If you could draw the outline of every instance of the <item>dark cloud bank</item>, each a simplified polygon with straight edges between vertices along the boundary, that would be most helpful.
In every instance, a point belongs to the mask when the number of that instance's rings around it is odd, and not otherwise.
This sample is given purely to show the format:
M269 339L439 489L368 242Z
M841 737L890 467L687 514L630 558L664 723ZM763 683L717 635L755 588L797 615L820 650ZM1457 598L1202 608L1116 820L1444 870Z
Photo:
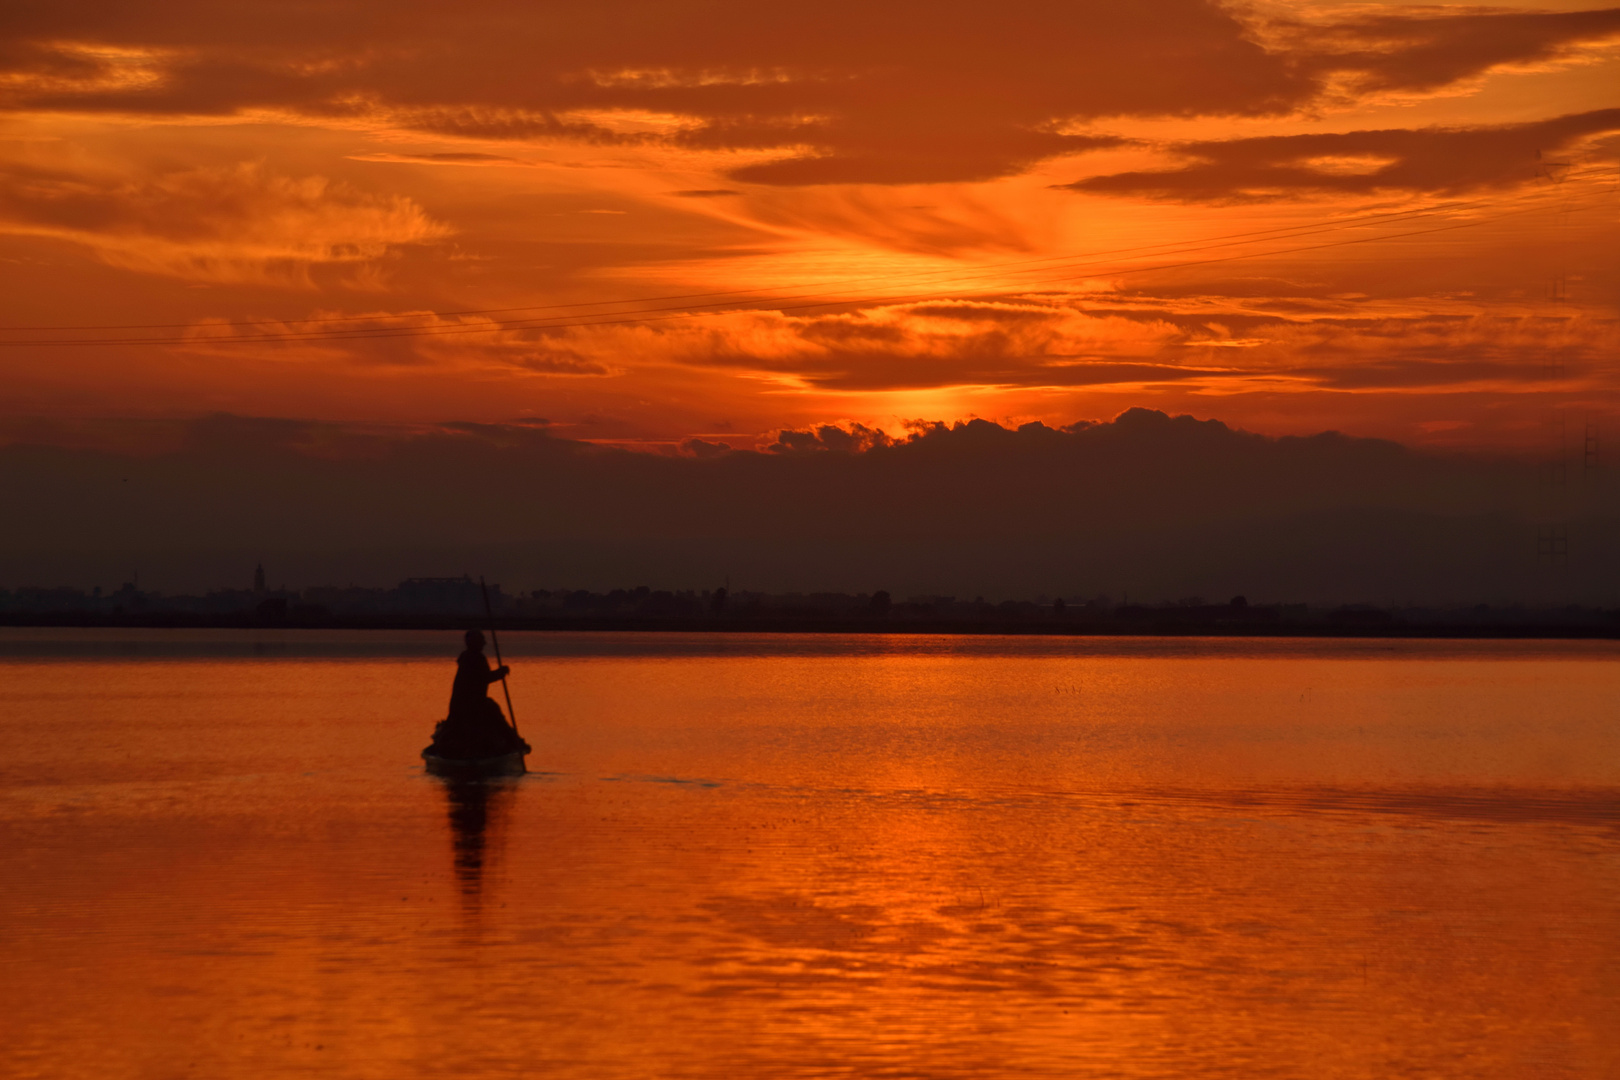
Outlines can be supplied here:
M1070 189L1109 195L1136 195L1190 202L1264 201L1307 194L1371 195L1380 191L1455 195L1524 184L1541 177L1543 151L1564 149L1580 138L1620 130L1620 109L1609 108L1534 122L1466 128L1395 129L1183 142L1168 147L1188 160L1183 167L1097 176L1066 185Z
M1109 423L1010 430L985 422L923 428L898 442L859 428L786 434L772 453L734 452L710 442L676 458L566 441L534 426L447 425L426 433L366 433L330 425L217 416L170 428L171 448L139 455L47 444L41 437L0 448L0 497L11 511L0 539L0 585L116 585L140 568L143 587L171 590L244 585L254 562L264 559L274 584L390 584L408 575L483 573L512 587L718 586L772 590L846 589L1010 598L1107 594L1145 600L1244 594L1255 600L1438 602L1575 600L1614 604L1620 588L1620 523L1590 509L1613 504L1611 488L1572 472L1562 510L1552 515L1534 466L1428 457L1391 443L1332 434L1272 440L1217 423L1135 409ZM1561 570L1537 563L1537 525L1548 520L1570 521L1570 564Z

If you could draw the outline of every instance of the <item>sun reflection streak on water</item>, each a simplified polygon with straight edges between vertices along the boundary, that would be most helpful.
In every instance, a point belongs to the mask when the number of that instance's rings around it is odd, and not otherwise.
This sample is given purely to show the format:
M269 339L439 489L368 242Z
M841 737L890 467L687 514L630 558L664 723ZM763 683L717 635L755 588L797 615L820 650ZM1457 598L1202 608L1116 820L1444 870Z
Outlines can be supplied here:
M699 655L515 641L513 688L538 771L520 780L452 787L422 775L414 758L445 699L450 661L409 655L230 657L175 650L161 659L17 657L0 663L0 723L12 752L0 766L0 920L8 941L0 997L8 1031L0 1063L10 1075L673 1076L1604 1076L1620 1069L1620 733L1613 719L1620 651L1409 646L1375 655L1351 646L1289 656L1221 647L1161 650L917 642L735 646Z

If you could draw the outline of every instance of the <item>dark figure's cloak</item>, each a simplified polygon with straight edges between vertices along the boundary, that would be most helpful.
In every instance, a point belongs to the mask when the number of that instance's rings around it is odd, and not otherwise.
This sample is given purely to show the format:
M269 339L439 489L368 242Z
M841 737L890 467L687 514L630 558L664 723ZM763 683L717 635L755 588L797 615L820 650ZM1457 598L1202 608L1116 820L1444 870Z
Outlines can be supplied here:
M447 718L436 727L431 751L442 757L464 759L492 757L526 748L508 723L498 704L488 696L489 686L500 678L481 652L468 649L458 657Z
M482 715L488 707L493 705L498 712L500 707L488 698L488 687L499 678L484 653L467 648L457 659L457 671L453 683L448 713L451 720Z

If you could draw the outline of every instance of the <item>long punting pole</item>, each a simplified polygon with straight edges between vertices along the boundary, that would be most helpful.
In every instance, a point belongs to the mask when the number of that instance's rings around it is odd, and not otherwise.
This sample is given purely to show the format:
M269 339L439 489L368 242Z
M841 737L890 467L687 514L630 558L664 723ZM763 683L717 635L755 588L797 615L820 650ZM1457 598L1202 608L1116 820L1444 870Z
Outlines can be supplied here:
M491 641L494 648L498 667L504 667L502 659L494 622L492 609L487 588L481 575L480 585L486 609L486 613L490 626ZM504 674L501 679L507 707L507 714L515 735L518 733L515 716L506 679Z

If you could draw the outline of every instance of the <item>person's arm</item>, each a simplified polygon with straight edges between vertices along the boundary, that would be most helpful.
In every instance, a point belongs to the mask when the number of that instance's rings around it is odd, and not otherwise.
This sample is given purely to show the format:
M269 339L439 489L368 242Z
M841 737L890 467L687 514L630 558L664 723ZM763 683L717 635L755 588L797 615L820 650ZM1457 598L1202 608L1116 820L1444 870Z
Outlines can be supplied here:
M508 666L503 665L498 668L486 672L487 682L491 684L504 678L511 672Z

